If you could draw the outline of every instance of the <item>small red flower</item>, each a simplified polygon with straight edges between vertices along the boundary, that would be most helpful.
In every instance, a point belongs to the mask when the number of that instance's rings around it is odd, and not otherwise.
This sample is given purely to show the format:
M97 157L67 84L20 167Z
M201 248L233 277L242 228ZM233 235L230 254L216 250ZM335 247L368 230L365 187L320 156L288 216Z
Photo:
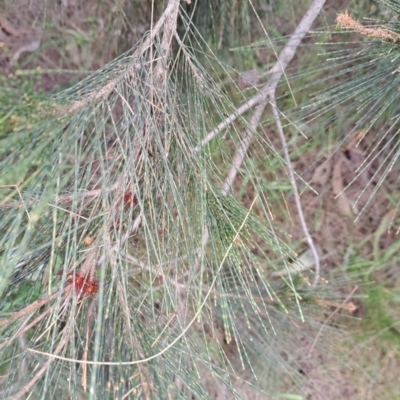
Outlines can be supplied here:
M94 280L88 281L84 284L84 285L82 289L82 295L85 296L89 295L92 296L96 293L98 292L99 284L98 286L98 281L93 279Z
M130 206L128 207L135 206L138 204L138 200L136 196L131 192L125 192L124 196L123 197L123 201L125 206Z
M77 296L84 297L89 295L92 296L98 291L98 281L92 278L84 276L78 272L74 276L70 273L68 278L66 282L66 287L73 287Z

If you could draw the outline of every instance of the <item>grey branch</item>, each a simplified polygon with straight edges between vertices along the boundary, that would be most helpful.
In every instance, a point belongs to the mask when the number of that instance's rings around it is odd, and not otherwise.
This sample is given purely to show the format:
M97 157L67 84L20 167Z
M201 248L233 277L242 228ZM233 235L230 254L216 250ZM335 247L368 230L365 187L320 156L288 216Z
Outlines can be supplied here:
M310 29L312 24L322 8L326 0L314 0L291 36L285 47L281 52L276 63L268 72L270 76L268 81L264 87L253 97L240 106L214 129L208 133L198 146L194 149L194 153L198 151L210 141L219 133L227 127L240 116L250 109L259 104L264 102L268 103L268 98L270 93L275 90L287 66L293 58L300 43L306 34Z
M259 94L252 99L252 104L259 104L250 120L249 127L242 136L241 144L234 156L232 166L224 183L222 190L223 194L227 194L232 184L245 157L254 134L255 129L258 125L266 105L270 102L284 153L284 158L287 166L289 177L295 193L295 202L302 228L308 244L314 256L316 277L314 281L313 286L317 284L320 271L320 262L318 253L307 226L302 208L295 178L279 114L276 104L275 94L277 86L286 68L294 56L298 46L306 34L310 29L315 19L318 15L326 0L314 0L298 25L284 48L281 52L276 63L269 72L270 76L268 81ZM208 141L212 139L211 132L214 136L224 127L223 125L231 116L208 134L201 144L207 139ZM235 117L240 114L236 112ZM223 127L218 131L220 126Z
M163 35L160 47L161 58L158 63L156 70L156 75L159 82L164 82L167 68L167 61L172 39L176 31L177 17L179 8L180 0L169 0L167 7L163 15L166 15L166 19L163 23Z

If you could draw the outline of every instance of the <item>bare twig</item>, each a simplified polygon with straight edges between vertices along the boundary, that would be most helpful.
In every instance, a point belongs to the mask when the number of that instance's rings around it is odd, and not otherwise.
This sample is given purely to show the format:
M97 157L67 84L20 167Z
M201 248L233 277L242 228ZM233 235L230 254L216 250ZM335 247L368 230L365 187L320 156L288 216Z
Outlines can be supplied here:
M295 201L297 210L300 220L304 235L306 236L307 242L313 254L315 262L315 271L316 275L313 284L314 288L317 285L320 272L320 259L314 242L308 230L301 204L297 188L295 177L291 163L286 141L283 131L279 113L276 104L275 93L278 82L282 75L284 70L292 59L298 46L305 35L310 29L313 22L324 5L325 0L314 0L299 24L294 33L281 53L278 61L282 70L275 73L276 77L268 94L276 124L278 132L280 138L289 175L295 194Z
M271 100L272 112L275 119L277 129L279 137L281 141L284 157L287 167L289 178L294 191L294 198L297 211L302 229L305 236L310 249L313 255L314 260L315 264L315 278L313 282L313 287L316 287L319 279L320 269L320 260L318 252L312 237L308 229L308 228L303 211L298 191L297 186L295 175L292 167L289 153L280 118L276 103L275 96L271 94Z
M228 191L237 174L238 169L242 163L253 136L253 133L257 126L264 110L270 99L275 97L276 88L287 66L293 58L298 46L310 28L325 2L325 0L314 0L292 35L284 48L281 52L276 63L269 71L270 77L266 85L263 87L258 95L253 97L246 105L255 104L260 103L255 112L249 124L249 128L245 132L242 137L242 144L235 154L232 167L224 184L223 191L225 195ZM201 142L200 147L209 141L221 130L226 126L225 120ZM240 107L234 115L237 116L242 111ZM243 113L245 108L243 104Z
M245 131L241 139L241 145L237 150L234 156L230 170L221 190L223 195L227 195L231 187L231 186L237 175L237 173L246 155L252 139L253 137L253 133L257 126L259 122L263 112L266 106L266 103L261 103L256 109L249 123L249 127Z
M310 28L325 2L325 0L314 0L287 43L285 47L280 54L277 63L270 69L270 77L267 84L263 87L261 92L266 96L256 109L249 123L249 128L243 133L241 145L234 155L232 166L224 183L222 191L225 196L227 194L245 157L253 136L255 130L259 122L266 105L270 102L284 153L284 158L288 168L289 177L295 193L295 199L297 211L300 219L302 228L314 257L316 277L313 286L317 284L320 271L320 262L317 250L307 227L299 197L294 173L292 168L289 154L280 119L279 113L277 109L275 97L276 88L287 66L293 58L297 48L303 38Z
M262 90L252 98L248 100L243 104L236 109L234 113L231 114L215 128L207 134L205 138L200 142L200 144L193 149L193 153L196 153L215 137L219 133L227 127L239 117L247 111L266 99L265 93L263 95Z
M241 140L241 145L237 150L233 158L231 167L225 180L221 191L223 195L227 195L237 175L239 169L242 164L252 140L255 131L259 123L266 106L271 98L275 103L275 94L276 88L287 66L293 58L298 46L306 34L325 3L325 0L314 0L292 35L284 48L281 52L275 65L268 71L270 77L267 83L258 94L241 106L216 127L213 131L209 132L206 136L194 150L194 154L198 151L239 116L254 106L258 105L249 123L248 127L243 134ZM300 203L298 197L296 183L294 179L290 179L295 190L296 204L300 218L304 223L302 227L315 259L316 269L316 277L314 284L317 282L319 271L319 257L311 236L308 231ZM290 157L284 157L290 173L294 177L293 169L291 168ZM204 247L207 242L209 237L207 229L203 235L202 242ZM280 135L283 148L287 150L285 138ZM197 260L196 269L198 268L199 260ZM276 107L272 108L276 111Z
M281 52L276 63L268 72L270 77L266 85L253 97L240 106L213 130L209 132L206 136L194 150L194 152L197 152L216 136L220 132L232 123L240 116L250 109L259 104L264 102L268 102L268 98L270 93L275 90L287 66L294 56L298 46L306 34L325 3L325 0L314 0L291 36L285 47Z
M177 16L179 8L180 0L170 0L164 13L164 14L168 14L163 24L163 36L160 48L161 57L156 68L156 74L157 78L160 83L165 81L165 75L167 68L167 61L172 39L176 31Z

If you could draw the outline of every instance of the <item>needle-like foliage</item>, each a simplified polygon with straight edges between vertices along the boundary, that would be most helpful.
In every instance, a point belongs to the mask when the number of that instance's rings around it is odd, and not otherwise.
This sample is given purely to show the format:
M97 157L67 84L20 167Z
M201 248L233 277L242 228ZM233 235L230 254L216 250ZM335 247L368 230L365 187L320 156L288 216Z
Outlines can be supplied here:
M207 149L197 147L216 115L231 111L220 91L179 38L180 50L173 52L170 46L174 43L176 12L171 8L160 23L134 48L73 87L37 104L28 124L3 138L0 145L1 197L0 213L1 283L2 303L6 304L24 289L27 293L24 302L2 319L1 325L3 364L8 371L3 387L3 397L24 398L28 393L35 398L56 398L67 390L70 398L80 398L85 391L93 398L188 398L189 393L199 398L209 398L200 378L204 368L238 397L231 380L235 375L220 341L215 339L215 323L220 324L226 342L236 341L244 363L251 363L236 320L239 312L250 327L252 318L265 335L275 334L271 310L289 311L267 279L268 270L281 268L285 260L294 256L274 232L272 225L266 226L233 198L221 194L221 181ZM285 283L296 304L300 299L291 280L288 276ZM215 350L210 349L209 340L214 341Z
M248 398L241 384L257 385L261 398L300 383L302 375L295 349L312 345L310 333L317 326L309 319L305 324L300 301L307 303L307 277L297 277L296 283L285 270L295 255L279 237L273 225L267 193L254 174L251 160L242 164L256 189L250 205L246 208L221 188L231 152L219 137L212 145L222 159L218 167L211 146L201 144L207 132L235 110L226 94L198 60L197 51L212 69L218 62L182 7L179 17L185 33L179 37L176 29L179 1L170 0L164 13L148 34L132 49L71 88L38 103L29 112L29 122L0 139L0 258L0 287L3 312L0 328L3 367L7 372L2 389L2 398L95 398L99 399L150 398L165 399L212 398L207 380L212 380L234 398ZM268 163L284 164L263 136L254 130L255 142L265 148ZM247 122L240 119L228 132L234 150L239 148L241 141L238 129ZM229 355L232 343L241 363L235 365ZM244 367L252 372L242 378L239 371Z

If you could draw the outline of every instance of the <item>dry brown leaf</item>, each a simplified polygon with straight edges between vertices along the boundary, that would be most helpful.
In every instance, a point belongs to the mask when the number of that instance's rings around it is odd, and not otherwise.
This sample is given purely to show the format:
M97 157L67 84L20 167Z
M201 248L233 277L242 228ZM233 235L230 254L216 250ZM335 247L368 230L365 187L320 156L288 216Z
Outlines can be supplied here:
M338 196L337 201L338 206L341 212L346 215L352 218L353 214L350 203L345 193L342 193L344 186L341 170L342 162L342 158L339 158L335 164L333 169L332 180L332 190L335 195Z
M346 304L342 304L324 299L320 298L318 298L315 300L318 305L324 308L334 308L338 309L338 308L342 309L351 313L355 312L357 310L357 306L352 302L350 302Z
M9 35L11 36L18 37L20 36L20 31L14 28L7 20L7 19L0 15L0 28L4 31Z

